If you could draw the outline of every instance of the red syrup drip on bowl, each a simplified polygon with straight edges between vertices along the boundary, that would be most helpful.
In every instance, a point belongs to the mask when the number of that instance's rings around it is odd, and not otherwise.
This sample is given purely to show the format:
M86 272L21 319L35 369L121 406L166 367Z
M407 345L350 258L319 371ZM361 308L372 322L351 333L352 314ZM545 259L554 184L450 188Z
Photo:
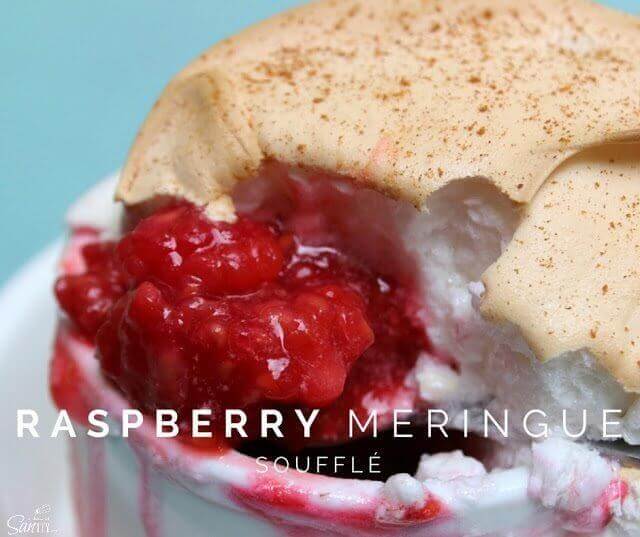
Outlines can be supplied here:
M290 436L292 447L301 447L306 442L331 442L346 438L347 411L351 408L364 417L368 401L394 398L421 351L428 349L428 341L416 313L417 307L411 290L369 269L348 253L332 246L307 246L304 236L287 231L286 224L257 222L245 214L234 223L212 222L195 206L181 204L165 208L144 219L118 241L90 242L82 248L85 271L60 277L55 288L60 305L80 332L97 346L102 373L135 405L147 413L159 408L174 408L181 415L180 432L190 433L190 411L201 407L213 410L213 430L219 432L225 408L241 408L250 415L262 408L322 407L313 439L302 439L294 430ZM200 446L203 442L184 435L183 439ZM205 441L203 447L215 447L219 442Z

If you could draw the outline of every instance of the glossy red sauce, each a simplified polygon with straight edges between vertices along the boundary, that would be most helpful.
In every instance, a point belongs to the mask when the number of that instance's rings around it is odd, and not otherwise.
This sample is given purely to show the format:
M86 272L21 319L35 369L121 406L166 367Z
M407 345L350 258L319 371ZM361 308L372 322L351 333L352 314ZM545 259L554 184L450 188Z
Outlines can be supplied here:
M83 273L63 275L56 283L56 295L62 308L89 341L96 343L102 372L134 404L145 411L170 407L181 414L181 431L189 432L191 409L212 408L214 431L219 425L225 408L239 408L251 413L262 407L322 407L312 442L327 442L345 438L348 408L365 414L367 398L381 399L398 391L420 352L429 346L423 329L415 314L416 307L411 291L360 263L356 258L332 246L308 246L302 233L293 234L282 221L260 222L245 214L234 223L212 222L196 207L184 204L162 209L141 221L117 242L107 241L88 243L81 250L85 266ZM301 442L292 433L291 442Z

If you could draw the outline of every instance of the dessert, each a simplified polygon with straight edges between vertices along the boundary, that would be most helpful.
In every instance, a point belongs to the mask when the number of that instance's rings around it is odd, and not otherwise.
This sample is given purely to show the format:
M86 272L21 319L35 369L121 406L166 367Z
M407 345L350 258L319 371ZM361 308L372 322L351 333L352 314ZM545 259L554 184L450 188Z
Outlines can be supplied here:
M62 312L51 372L53 399L86 427L91 409L105 409L118 429L122 408L134 407L147 417L127 438L83 436L73 440L81 534L205 534L211 524L226 517L254 534L305 531L321 534L536 535L638 531L640 481L627 462L598 453L587 441L616 436L631 444L640 443L637 296L637 233L640 165L639 20L585 2L379 2L365 4L317 2L277 17L209 49L171 82L143 125L120 177L113 206L105 185L79 202L70 217L72 232L55 290ZM381 473L315 465L315 473L282 468L304 453L316 463L359 451L384 453ZM157 439L154 412L175 410L177 435ZM486 409L495 417L509 413L510 433L479 436L487 420ZM449 438L425 438L434 408L446 422ZM229 410L243 411L244 434L227 435ZM362 426L375 411L379 436L365 427L352 432L353 415ZM534 437L529 426L543 413L548 438ZM193 411L205 411L205 426L194 427ZM302 423L317 408L310 435ZM264 435L265 409L275 421ZM139 509L127 499L139 489Z

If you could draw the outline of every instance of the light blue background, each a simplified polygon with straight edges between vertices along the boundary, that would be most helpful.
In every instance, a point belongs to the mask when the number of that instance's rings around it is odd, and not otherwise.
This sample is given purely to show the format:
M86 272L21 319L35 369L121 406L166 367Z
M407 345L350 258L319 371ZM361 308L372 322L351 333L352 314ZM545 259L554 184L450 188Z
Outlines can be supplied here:
M138 126L168 79L188 61L206 47L250 24L301 2L297 0L112 0L105 2L70 0L0 0L0 193L0 227L2 234L0 253L0 283L29 257L62 232L62 219L66 207L87 187L121 165ZM607 4L640 13L640 0L607 0Z

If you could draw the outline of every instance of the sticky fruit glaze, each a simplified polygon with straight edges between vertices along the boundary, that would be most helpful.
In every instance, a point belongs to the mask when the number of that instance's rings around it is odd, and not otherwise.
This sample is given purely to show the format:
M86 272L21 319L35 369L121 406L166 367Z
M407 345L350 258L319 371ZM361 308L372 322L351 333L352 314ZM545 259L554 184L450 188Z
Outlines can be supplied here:
M211 408L214 430L227 408L245 409L249 414L261 408L322 408L315 441L334 441L344 438L347 408L365 413L365 398L380 398L396 391L428 343L410 291L387 276L375 273L348 253L333 246L309 246L304 237L288 230L285 222L263 222L242 214L234 224L209 220L200 209L188 204L173 204L143 219L119 240L91 242L81 249L85 272L60 276L54 287L58 302L79 333L96 345L102 372L135 406L148 413L159 408L175 408L181 417L181 433L190 431L191 409Z

